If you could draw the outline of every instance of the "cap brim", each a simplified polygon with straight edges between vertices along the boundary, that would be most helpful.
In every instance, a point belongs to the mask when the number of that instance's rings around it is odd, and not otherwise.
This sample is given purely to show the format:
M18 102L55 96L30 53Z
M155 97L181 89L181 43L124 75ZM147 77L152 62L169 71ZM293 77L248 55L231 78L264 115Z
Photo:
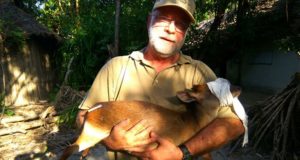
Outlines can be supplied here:
M195 23L195 19L192 14L191 14L187 11L185 11L187 10L179 5L177 5L172 3L170 4L156 5L155 5L153 9L155 9L168 6L174 6L179 8L183 10L189 17L192 23Z

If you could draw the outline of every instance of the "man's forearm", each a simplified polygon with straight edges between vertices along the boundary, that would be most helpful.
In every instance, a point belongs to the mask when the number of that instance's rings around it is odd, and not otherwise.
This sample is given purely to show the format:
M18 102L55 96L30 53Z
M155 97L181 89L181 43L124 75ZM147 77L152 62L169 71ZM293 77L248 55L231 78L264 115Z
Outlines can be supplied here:
M244 128L242 123L239 119L231 118L218 118L213 121L206 127L185 143L185 144L192 155L201 155L212 151L220 147L244 133Z

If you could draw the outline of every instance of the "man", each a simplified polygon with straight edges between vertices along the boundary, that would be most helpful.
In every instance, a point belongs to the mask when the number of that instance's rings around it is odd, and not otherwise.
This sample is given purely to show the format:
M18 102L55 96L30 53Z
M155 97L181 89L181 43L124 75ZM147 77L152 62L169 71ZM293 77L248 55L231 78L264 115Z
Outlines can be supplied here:
M81 110L78 115L78 125L82 124L85 112L97 102L104 101L127 100L137 100L148 101L179 112L185 111L185 104L182 104L176 97L176 92L187 88L191 88L194 84L202 84L217 78L212 70L201 61L194 60L190 57L182 54L180 50L184 42L189 25L195 21L193 15L195 8L195 4L194 0L157 0L149 17L147 23L149 38L148 44L143 50L133 52L128 56L123 56L114 58L107 63L99 72L86 98L80 106ZM193 137L179 147L151 132L151 127L143 120L130 129L125 130L127 124L130 119L122 121L114 127L109 137L104 140L105 145L112 150L125 151L142 159L165 160L173 160L190 159L191 156L202 155L222 146L243 133L244 131L243 125L234 112L231 106L220 107L216 110L205 110L209 117L203 121L208 125ZM152 150L145 150L144 146L153 142L158 142L158 147Z

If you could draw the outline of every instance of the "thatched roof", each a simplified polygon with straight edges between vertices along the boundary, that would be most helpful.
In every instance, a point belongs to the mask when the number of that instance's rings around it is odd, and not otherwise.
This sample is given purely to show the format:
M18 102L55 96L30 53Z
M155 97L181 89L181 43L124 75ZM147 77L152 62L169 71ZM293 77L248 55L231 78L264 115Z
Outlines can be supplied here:
M0 1L0 20L1 20L5 22L9 22L13 24L11 25L18 27L23 31L25 36L28 38L32 36L36 36L46 38L50 38L59 41L59 36L53 32L49 31L46 27L40 24L36 21L34 17L15 6L13 2L7 1L3 0L5 1Z

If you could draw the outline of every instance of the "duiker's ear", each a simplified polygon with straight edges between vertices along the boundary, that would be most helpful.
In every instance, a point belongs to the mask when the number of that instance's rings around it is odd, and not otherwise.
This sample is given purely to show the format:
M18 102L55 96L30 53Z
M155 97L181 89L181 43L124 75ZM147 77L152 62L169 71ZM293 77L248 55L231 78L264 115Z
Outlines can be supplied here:
M237 86L233 85L231 85L230 88L231 93L233 97L238 97L241 93L241 88Z
M188 93L190 91L179 91L181 92L177 92L177 97L182 101L186 103L189 103L192 102L197 100Z

